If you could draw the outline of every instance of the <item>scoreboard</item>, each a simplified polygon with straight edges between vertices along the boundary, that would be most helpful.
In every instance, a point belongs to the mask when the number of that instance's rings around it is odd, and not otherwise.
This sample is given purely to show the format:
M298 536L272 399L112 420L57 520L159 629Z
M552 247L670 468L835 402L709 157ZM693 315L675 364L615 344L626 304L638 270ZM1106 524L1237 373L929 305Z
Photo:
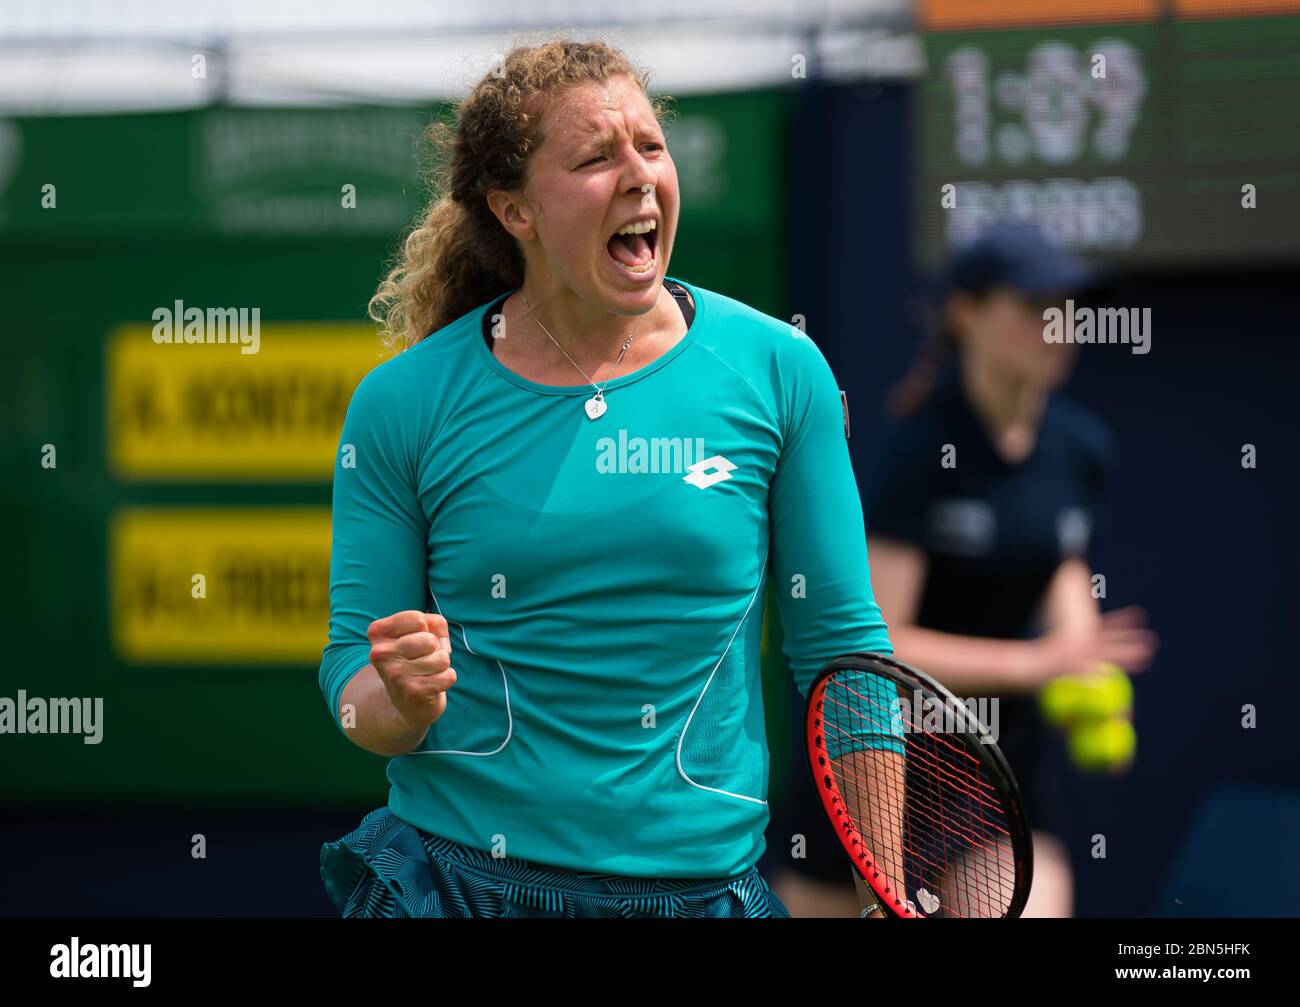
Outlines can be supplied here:
M1092 0L1088 2L1024 3L1013 0L931 0L920 4L928 66L918 102L918 184L914 195L920 257L928 267L997 217L1031 218L1060 243L1103 260L1145 265L1280 261L1300 254L1300 0L1261 3L1196 0Z

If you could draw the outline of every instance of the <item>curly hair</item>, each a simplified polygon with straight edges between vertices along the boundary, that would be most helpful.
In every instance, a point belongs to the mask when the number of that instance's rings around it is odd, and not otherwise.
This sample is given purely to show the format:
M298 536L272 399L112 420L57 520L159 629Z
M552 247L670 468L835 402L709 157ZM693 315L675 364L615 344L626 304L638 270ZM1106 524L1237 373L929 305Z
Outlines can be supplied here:
M517 243L492 212L485 197L491 191L523 188L531 153L541 144L541 120L554 98L572 86L624 76L633 80L647 97L662 128L671 115L666 97L652 98L649 93L650 71L635 67L622 51L598 41L553 40L540 45L514 47L454 108L455 126L444 119L431 123L423 137L432 154L425 180L432 195L405 237L392 264L367 307L390 351L399 352L502 292L523 285L524 259Z

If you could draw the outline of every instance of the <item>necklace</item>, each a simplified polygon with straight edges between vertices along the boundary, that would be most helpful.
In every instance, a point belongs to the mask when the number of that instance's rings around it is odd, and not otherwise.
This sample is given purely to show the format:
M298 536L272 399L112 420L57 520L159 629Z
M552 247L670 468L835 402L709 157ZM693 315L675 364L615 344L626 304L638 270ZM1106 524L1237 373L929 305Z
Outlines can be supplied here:
M607 406L604 396L604 387L613 379L613 375L600 385L596 385L550 333L533 312L526 296L520 292L528 311L542 330L561 351L570 362L596 390L596 394L584 403L585 412L590 420L596 420L606 412ZM644 315L637 321L628 337L623 344L614 366L615 373L630 345Z

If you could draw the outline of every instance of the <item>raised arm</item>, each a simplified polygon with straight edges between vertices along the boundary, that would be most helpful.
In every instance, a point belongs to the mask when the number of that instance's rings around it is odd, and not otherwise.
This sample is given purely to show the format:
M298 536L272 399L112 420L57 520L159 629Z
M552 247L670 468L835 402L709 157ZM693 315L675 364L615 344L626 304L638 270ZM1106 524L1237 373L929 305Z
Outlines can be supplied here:
M420 617L426 607L427 523L416 493L413 439L403 418L410 415L411 392L404 385L394 360L370 372L355 391L345 418L334 470L332 526L329 642L323 654L317 679L332 716L348 738L369 751L388 756L405 754L419 744L432 721L443 711L440 701L429 698L424 711L407 704L393 705L391 686L372 663L372 648L384 668L421 657L422 642L407 635L429 629L421 617L408 624L386 619L390 616ZM372 624L381 619L378 638L372 639Z

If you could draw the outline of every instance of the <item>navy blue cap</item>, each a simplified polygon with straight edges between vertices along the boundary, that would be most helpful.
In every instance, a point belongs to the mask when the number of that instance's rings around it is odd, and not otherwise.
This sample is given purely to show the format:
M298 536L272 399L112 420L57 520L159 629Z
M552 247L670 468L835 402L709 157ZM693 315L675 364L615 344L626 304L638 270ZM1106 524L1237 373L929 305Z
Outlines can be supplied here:
M1062 248L1049 242L1034 225L1025 223L998 223L984 232L972 242L957 251L949 263L944 282L945 293L956 289L978 291L1000 286L1009 287L1033 296L1079 291L1091 286L1100 278L1100 270Z

